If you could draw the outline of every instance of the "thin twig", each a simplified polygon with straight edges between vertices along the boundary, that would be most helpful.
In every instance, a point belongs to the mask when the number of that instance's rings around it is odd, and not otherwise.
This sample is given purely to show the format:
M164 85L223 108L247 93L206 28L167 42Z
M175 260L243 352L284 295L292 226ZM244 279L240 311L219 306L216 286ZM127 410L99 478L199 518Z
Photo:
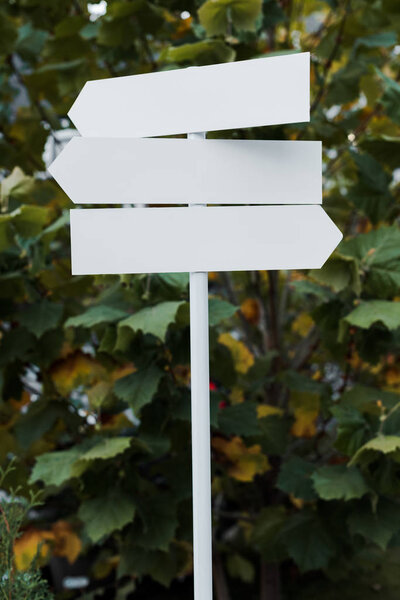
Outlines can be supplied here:
M344 31L349 12L350 0L347 0L344 9L344 14L340 23L339 30L335 42L334 46L324 66L323 70L322 81L316 96L312 104L310 109L310 113L312 113L316 110L325 94L326 89L327 85L327 79L333 63L336 57L341 45L343 38Z

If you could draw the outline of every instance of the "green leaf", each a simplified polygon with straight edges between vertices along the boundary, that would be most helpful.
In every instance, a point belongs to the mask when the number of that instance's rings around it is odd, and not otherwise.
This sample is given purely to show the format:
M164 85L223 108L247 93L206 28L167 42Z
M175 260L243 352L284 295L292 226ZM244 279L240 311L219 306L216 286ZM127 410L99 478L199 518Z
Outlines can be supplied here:
M157 278L162 281L165 285L180 294L184 294L186 291L189 284L189 274L184 272L182 273L161 273L157 274Z
M208 303L209 309L209 325L214 326L220 323L222 320L230 318L237 312L238 309L239 308L226 301L215 298L210 298Z
M345 465L335 465L331 466L325 466L317 469L311 477L314 487L320 498L324 500L343 500L347 501L355 498L359 498L368 493L369 489L362 475L358 469L354 467L348 467Z
M349 190L348 199L376 225L386 218L393 203L393 199L389 189L391 176L376 159L365 153L361 153L358 151L351 151L351 155L357 167L358 182Z
M349 324L364 329L370 328L373 324L380 323L382 324L390 330L397 329L400 325L400 302L393 302L381 300L373 300L369 301L364 301L343 319Z
M13 245L13 231L11 226L11 222L12 218L9 214L1 215L0 213L0 252L3 252L8 249Z
M77 446L67 450L47 453L40 455L37 459L30 478L30 484L41 480L48 486L59 486L70 479L75 477L79 477L85 470L87 466L84 461L78 461L82 454L82 450Z
M317 498L316 494L313 488L311 476L315 469L315 466L309 462L299 457L295 456L282 464L280 472L277 481L277 487L281 490L288 494L292 494L296 498L302 499L306 501L311 501Z
M235 51L221 40L204 40L189 44L183 44L175 47L171 46L166 49L160 56L160 60L169 64L188 64L203 65L233 61L235 58Z
M382 135L378 137L368 137L361 142L360 143L360 148L366 151L375 158L394 170L400 163L400 137L386 135Z
M135 505L132 497L119 490L113 489L105 496L100 496L83 502L80 507L78 512L78 516L85 526L85 529L90 539L95 543L117 530L121 529L133 520L135 513Z
M157 494L138 500L138 511L142 520L141 524L136 523L133 539L135 539L135 543L147 549L151 549L168 550L170 544L174 537L176 529L178 524L175 504L170 496L159 491Z
M65 18L58 23L54 29L54 33L57 38L64 38L75 35L84 27L87 21L85 17L80 15L76 15Z
M11 213L13 220L12 222L16 229L18 234L25 238L34 237L40 233L48 220L49 211L47 207L32 205L23 205Z
M79 460L86 461L97 460L95 459L107 460L116 456L124 452L130 446L132 439L131 437L115 437L113 438L107 438L100 441L86 452L80 456Z
M163 340L165 339L166 334L168 327L174 320L178 309L183 303L179 301L171 301L169 302L163 302L152 307L145 308L140 310L133 315L124 320L119 322L118 329L127 328L131 329L134 332L140 330L145 334L151 334Z
M351 155L358 168L358 173L362 183L366 188L367 190L371 189L380 194L385 194L387 190L391 178L385 171L380 163L371 156L365 153L362 154L358 152L352 152Z
M365 274L365 278L363 288L367 293L376 298L391 298L396 295L400 285L400 231L396 226L386 227L385 226L365 234L361 234L350 240L341 242L339 248L339 252L344 255L353 257L358 259L360 266Z
M70 317L65 323L64 327L83 327L90 328L102 323L111 323L126 317L127 316L126 312L106 305L99 305L91 307L81 314L74 317Z
M363 47L372 48L389 47L394 46L397 42L398 37L396 33L392 31L383 32L374 34L364 37L356 39L355 48Z
M378 388L370 387L364 385L356 384L354 387L348 390L341 396L340 407L352 407L364 414L368 414L380 416L381 412L378 402L382 403L385 408L392 409L399 403L400 399L399 394L382 390Z
M150 367L131 374L120 379L114 384L114 391L117 396L129 404L136 414L139 412L142 407L151 402L158 388L159 383L164 374L161 370L154 366Z
M377 457L377 452L386 455L397 451L400 447L400 436L394 435L380 435L372 439L362 446L353 457L349 464L350 465L361 463L362 465L367 464L372 461Z
M20 328L12 329L3 335L0 345L0 365L3 366L15 360L27 360L31 357L35 347L35 337L23 327L18 327Z
M282 538L292 559L296 562L301 572L322 569L327 567L331 558L335 555L336 549L335 543L322 522L317 515L310 511L302 511L296 514L290 519L282 532Z
M279 538L282 530L287 520L286 509L282 505L265 507L261 510L255 521L250 537L250 542L262 555L267 560L275 561L277 559L282 560L282 549Z
M383 499L379 500L376 510L372 512L370 504L365 504L357 507L357 510L352 511L348 519L349 528L353 535L358 534L378 545L385 552L390 541L400 528L400 508L399 504Z
M59 325L63 311L63 306L47 300L43 300L40 302L29 306L25 308L19 313L18 318L22 326L24 326L38 338L48 331L54 329Z
M331 411L337 422L337 437L335 443L335 447L346 456L353 456L358 449L363 445L370 435L370 429L368 424L364 417L357 409L350 406L340 406L332 407Z
M219 428L224 434L229 435L249 436L256 435L260 433L255 404L247 402L246 402L223 408L218 415Z
M209 324L211 327L219 324L222 320L230 318L237 312L238 308L227 301L216 298L209 298L208 304L209 314ZM190 321L190 306L189 302L184 302L179 309L176 317L176 321L180 327L189 325Z
M355 100L359 94L359 89L360 79L365 73L367 69L366 65L364 63L352 60L348 62L344 67L337 71L336 71L331 80L325 102L327 107L337 104L344 104Z
M253 583L255 575L255 570L253 564L242 556L238 554L234 554L227 557L227 570L231 577L242 579L241 580L246 583Z
M259 419L258 420L259 428L261 433L260 442L264 453L268 455L281 455L285 454L287 446L291 422L288 418L283 418L278 415L270 415Z
M68 405L64 402L53 399L49 400L45 398L42 398L29 404L28 409L18 420L14 430L19 443L24 450L29 448L33 443L41 438L54 427L57 422L61 422L67 427L76 427L80 422L80 417L75 413L68 410Z
M257 20L262 14L262 0L208 0L201 5L198 11L199 19L201 24L206 30L209 35L227 34L231 23L236 29L246 31L255 31Z
M278 24L287 20L286 14L278 0L264 0L263 5L263 24L265 28L273 28ZM269 53L269 55L274 55L275 53L274 51L273 53Z
M385 90L383 95L380 101L386 110L387 114L391 118L393 122L399 125L400 123L400 84L396 80L392 79L386 75L379 69L375 65L375 70L380 77L383 81L385 85Z
M26 60L34 60L41 52L49 36L49 32L39 29L34 29L29 21L28 23L18 28L18 37L16 46L16 50L21 57Z
M338 253L335 253L323 266L321 269L310 271L310 276L321 284L329 286L334 292L339 292L345 289L351 288L356 294L359 294L361 290L361 284L357 262L351 257L342 256Z
M172 542L169 546L166 552L155 550L146 550L136 545L129 540L122 548L121 558L118 569L118 576L127 575L137 577L149 576L162 585L168 587L175 578L187 568L189 558L187 548L184 544L177 542Z
M25 175L23 171L18 167L14 167L10 175L9 175L2 180L0 186L0 200L3 202L12 198L19 200L23 198L32 191L34 184L34 179L30 176Z
M6 55L12 52L13 45L17 37L17 31L12 20L7 16L3 10L0 10L0 54Z

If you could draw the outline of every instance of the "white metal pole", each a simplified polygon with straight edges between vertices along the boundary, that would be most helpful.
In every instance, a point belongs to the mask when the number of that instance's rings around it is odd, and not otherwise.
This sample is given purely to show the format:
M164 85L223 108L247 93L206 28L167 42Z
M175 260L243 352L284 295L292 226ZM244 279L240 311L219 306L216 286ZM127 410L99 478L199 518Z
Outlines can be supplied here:
M192 479L193 509L193 543L194 565L194 600L212 600L212 521L211 498L210 418L209 367L209 333L208 310L208 272L191 272L190 277L190 336L191 358L191 412L192 434ZM206 132L188 134L188 139L205 139ZM195 210L201 210L206 204L190 205Z

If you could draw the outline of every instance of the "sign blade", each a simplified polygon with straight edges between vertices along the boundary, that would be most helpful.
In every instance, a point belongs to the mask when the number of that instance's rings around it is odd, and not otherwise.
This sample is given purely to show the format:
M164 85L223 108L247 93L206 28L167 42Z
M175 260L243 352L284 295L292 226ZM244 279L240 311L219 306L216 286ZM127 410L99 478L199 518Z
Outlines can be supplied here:
M72 200L78 204L182 204L195 203L218 204L318 204L322 202L322 176L321 143L308 141L220 140L204 140L112 138L92 138L74 137L49 168L52 175Z
M320 268L342 238L342 234L319 205L304 206L273 206L189 208L144 208L71 210L72 274L106 274L243 270Z
M310 53L295 54L198 67L90 81L86 83L68 114L82 136L91 137L150 137L200 131L209 131L309 121L309 105Z

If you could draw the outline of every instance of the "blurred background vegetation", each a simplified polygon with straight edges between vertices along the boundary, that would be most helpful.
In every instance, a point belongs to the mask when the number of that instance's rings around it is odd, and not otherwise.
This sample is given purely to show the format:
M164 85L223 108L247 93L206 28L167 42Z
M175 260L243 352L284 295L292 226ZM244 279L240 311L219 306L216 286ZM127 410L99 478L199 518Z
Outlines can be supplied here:
M75 132L66 114L86 80L266 56L273 53L311 51L311 123L214 133L208 137L323 140L324 206L346 237L321 271L218 273L209 274L213 475L214 577L216 600L295 600L398 599L400 594L400 236L399 223L400 139L400 4L398 0L105 0L91 4L81 0L0 0L0 460L5 469L13 456L18 459L2 483L1 504L9 504L11 488L20 498L41 492L42 504L28 510L14 548L14 575L40 564L56 598L181 599L192 598L192 561L188 277L181 275L71 277L68 214L71 203L46 172L46 167Z

